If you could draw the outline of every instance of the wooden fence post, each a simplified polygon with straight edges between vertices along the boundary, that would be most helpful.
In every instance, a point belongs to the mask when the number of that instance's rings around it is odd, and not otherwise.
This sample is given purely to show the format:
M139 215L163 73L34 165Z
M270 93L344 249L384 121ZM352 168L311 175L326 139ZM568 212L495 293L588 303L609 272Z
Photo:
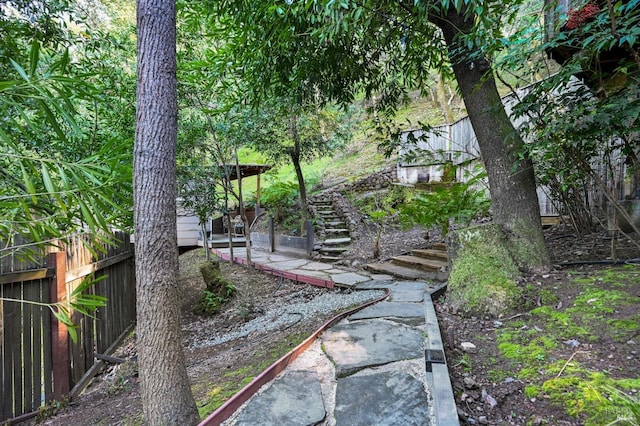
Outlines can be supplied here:
M274 253L275 249L275 242L274 225L274 221L272 216L269 216L268 227L268 233L269 251Z
M52 359L54 392L53 393L54 399L59 400L69 394L70 388L69 342L69 337L66 325L58 321L52 314L51 330L52 350ZM48 254L48 260L49 268L55 269L55 273L51 280L50 293L51 303L56 303L62 300L66 297L66 252L55 252Z
M307 255L310 256L314 249L315 241L314 228L313 223L311 220L307 220L306 223L306 230L307 238L306 245Z

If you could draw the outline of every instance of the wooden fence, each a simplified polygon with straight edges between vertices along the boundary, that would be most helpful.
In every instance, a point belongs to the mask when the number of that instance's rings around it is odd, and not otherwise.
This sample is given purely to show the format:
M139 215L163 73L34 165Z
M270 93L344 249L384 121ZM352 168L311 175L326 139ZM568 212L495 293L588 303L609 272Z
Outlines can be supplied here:
M87 383L100 366L95 362L94 352L106 354L113 350L135 321L135 284L133 247L126 233L114 233L119 244L89 249L85 235L76 236L64 243L57 243L56 247L34 249L26 243L0 250L0 393L0 423L7 421L19 421L34 416L40 407L54 400L77 394ZM72 318L77 325L78 340L73 343L65 326L57 321L46 304L65 300L86 276L106 277L95 284L89 291L107 298L106 306L99 308L92 318L73 313Z
M433 157L441 161L450 161L457 166L456 173L456 181L465 182L475 174L474 169L480 162L481 155L477 139L469 118L466 116L453 123L435 126L428 131L418 129L408 130L401 133L397 169L398 179L401 183L412 184L419 182L422 175L433 181L438 181L442 175L442 165L432 165ZM604 157L593 160L590 164L595 173L617 198L621 200L634 191L625 179L627 171L623 155L617 150L611 154L609 158ZM541 216L555 216L560 214L561 200L554 199L550 188L538 184L537 191ZM527 125L528 119L525 115L515 118L512 112L521 97L529 91L532 85L518 90L517 94L509 94L501 99L516 130ZM605 211L607 203L601 188L592 181L585 190L585 200L593 210ZM582 84L575 79L572 84L578 85ZM488 188L488 182L484 182L484 189Z

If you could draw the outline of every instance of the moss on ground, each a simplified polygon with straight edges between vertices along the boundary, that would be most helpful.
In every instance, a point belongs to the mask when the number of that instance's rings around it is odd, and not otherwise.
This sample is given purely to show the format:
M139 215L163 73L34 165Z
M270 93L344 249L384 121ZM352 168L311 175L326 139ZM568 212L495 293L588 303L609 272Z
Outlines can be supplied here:
M470 315L487 315L499 316L520 301L521 289L516 285L516 280L520 275L519 269L510 254L505 234L498 225L486 225L468 228L457 232L456 251L448 283L448 297L453 306L461 312Z
M564 408L568 414L580 419L590 426L609 424L626 416L629 420L615 424L640 424L640 378L638 374L625 371L607 371L605 363L594 362L600 357L605 358L606 354L597 354L590 350L589 343L610 339L612 345L622 345L637 340L640 335L640 301L633 289L640 277L640 269L635 265L599 271L588 277L575 277L564 291L572 290L575 294L566 306L557 306L555 295L547 294L537 300L547 302L530 311L526 319L509 322L497 331L498 348L505 360L511 363L514 375L529 384L525 387L525 397L530 398L543 398ZM555 288L544 288L544 292L560 291Z
M245 366L237 370L231 371L224 374L225 380L221 383L213 388L209 389L205 397L197 402L200 417L204 418L216 410L253 380L253 378L264 371L276 361L294 348L308 337L305 333L298 333L286 337L280 341L273 347L267 350L257 353L254 357L257 363Z

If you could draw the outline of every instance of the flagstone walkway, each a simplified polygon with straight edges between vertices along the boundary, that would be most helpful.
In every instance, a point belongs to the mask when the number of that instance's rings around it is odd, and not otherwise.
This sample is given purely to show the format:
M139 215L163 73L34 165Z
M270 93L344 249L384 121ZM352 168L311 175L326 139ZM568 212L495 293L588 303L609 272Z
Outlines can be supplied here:
M258 377L242 391L201 423L201 425L368 425L459 425L458 418L431 295L441 289L442 284L419 281L397 281L389 276L351 269L277 253L270 253L253 249L251 255L253 265L266 272L314 285L368 290L375 289L385 290L388 295L385 299L337 318ZM234 257L238 263L246 263L246 250L234 247ZM218 256L229 258L228 248L215 251Z

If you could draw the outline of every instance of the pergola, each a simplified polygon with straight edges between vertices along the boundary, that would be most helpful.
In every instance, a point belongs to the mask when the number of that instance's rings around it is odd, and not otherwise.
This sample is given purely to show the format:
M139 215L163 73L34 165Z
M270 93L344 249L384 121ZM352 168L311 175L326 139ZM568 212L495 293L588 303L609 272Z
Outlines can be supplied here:
M240 179L253 176L257 176L256 203L256 207L259 208L260 206L260 178L261 174L271 169L272 167L271 165L263 164L239 164L240 172ZM221 164L220 169L224 172L225 169L229 170L231 180L238 180L237 169L235 164Z

